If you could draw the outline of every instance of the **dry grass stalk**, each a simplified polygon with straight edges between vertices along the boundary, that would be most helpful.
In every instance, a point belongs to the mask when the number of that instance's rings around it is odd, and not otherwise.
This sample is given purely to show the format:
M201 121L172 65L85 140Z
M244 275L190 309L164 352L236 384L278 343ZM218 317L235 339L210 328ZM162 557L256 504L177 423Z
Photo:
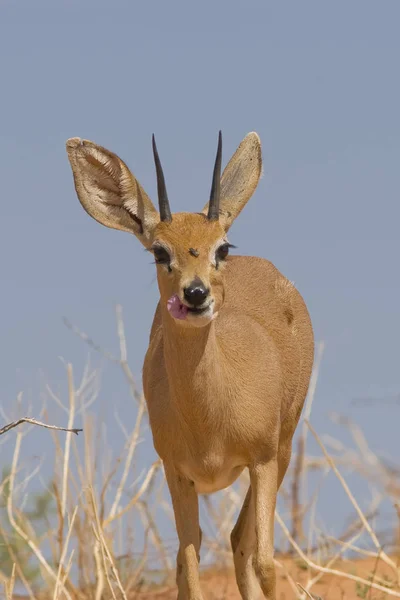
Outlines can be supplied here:
M105 528L112 522L119 519L131 509L138 502L149 486L154 476L159 469L161 465L161 460L157 460L149 469L143 482L137 493L135 494L125 507L112 517L109 517L104 521L103 526Z
M397 533L395 543L398 549L399 555L399 559L400 557L400 504L396 503L395 502L394 506L397 516L398 521L398 525L396 535Z
M22 440L22 435L20 431L17 434L15 447L10 474L9 489L9 493L7 499L7 513L11 525L16 532L28 545L45 571L55 583L58 581L57 575L46 560L40 549L18 524L14 516L13 500L15 477ZM68 600L72 600L68 590L63 586L62 588Z
M341 558L345 551L351 547L352 543L356 541L362 533L361 529L352 539L347 542L343 544L339 551L331 558L330 558L325 566L326 568L330 568ZM320 572L307 582L307 590L311 590L313 586L317 584L321 579L324 573Z
M65 542L64 547L61 554L55 587L54 588L53 600L57 600L58 598L59 589L63 588L71 566L72 558L74 552L72 551L70 558L67 564L65 570L63 567L68 550L68 547L72 532L76 516L78 510L78 506L76 506L71 518ZM62 574L63 569L65 574Z
M326 449L319 436L309 422L307 420L307 424L309 428L320 447L328 463L339 480L346 494L353 505L360 519L380 554L383 561L391 567L394 570L398 583L400 579L400 572L398 567L394 561L384 552L376 535L369 523L365 517L354 496L351 492L346 482L337 468L332 458Z
M10 557L12 561L15 566L15 572L21 581L24 586L27 593L30 599L31 600L36 600L36 599L33 593L32 588L29 582L26 578L22 569L18 562L17 558L12 547L9 543L6 537L2 528L0 526L0 531ZM4 575L2 575L4 586L10 580Z
M122 494L126 484L127 478L131 468L131 465L137 444L143 417L146 411L146 405L144 396L142 395L139 402L139 406L136 421L128 448L128 451L122 476L108 517L107 522L111 522L114 518L119 507Z
M148 549L149 531L148 527L145 532L144 541L144 545L142 555L137 567L132 576L128 582L126 586L126 593L129 594L131 590L136 589L139 583L139 580L144 570L146 563L148 559Z
M298 597L298 591L297 584L284 564L284 563L279 561L278 559L274 558L274 562L276 566L282 570L283 570L285 576L288 581L291 588L297 599Z
M400 592L387 586L377 584L358 576L335 569L319 565L307 557L307 556L292 537L289 530L277 511L275 514L276 519L284 532L288 540L299 556L310 568L322 573L324 573L348 579L365 586L371 585L372 588L385 593L396 598L400 598Z
M150 536L151 533L153 544L158 551L158 555L159 555L164 566L165 571L168 572L172 570L173 566L173 562L169 556L166 550L162 539L159 533L155 522L150 512L149 507L146 503L138 501L137 506L144 525Z
M90 488L90 495L95 521L95 530L97 539L100 541L105 574L112 594L114 599L117 600L115 594L113 587L109 578L107 560L108 560L111 571L117 584L118 588L121 593L123 600L127 600L126 594L122 586L118 571L116 568L113 558L105 539L104 533L101 526L98 514L95 497L92 488Z
M67 433L65 444L62 485L61 510L62 519L64 520L66 508L67 494L67 488L68 470L71 442L71 434ZM75 414L75 396L72 365L68 364L67 368L69 399L69 413L68 426L70 432L72 430Z
M310 595L312 594L299 583L297 581L297 584L298 588L302 590L306 597L312 600L318 600L316 596L314 595Z
M303 519L304 515L303 500L306 490L306 480L304 473L305 454L307 442L307 428L304 422L298 441L297 448L297 454L295 458L292 480L291 491L292 529L292 536L298 541L304 540ZM316 356L304 409L304 419L309 420L311 413L316 391L322 357L325 347L324 342L320 342L316 348Z
M6 600L12 600L13 596L13 592L15 584L15 582L16 564L14 562L12 569L11 575L9 579L4 576L1 576L2 582L4 588L5 596Z

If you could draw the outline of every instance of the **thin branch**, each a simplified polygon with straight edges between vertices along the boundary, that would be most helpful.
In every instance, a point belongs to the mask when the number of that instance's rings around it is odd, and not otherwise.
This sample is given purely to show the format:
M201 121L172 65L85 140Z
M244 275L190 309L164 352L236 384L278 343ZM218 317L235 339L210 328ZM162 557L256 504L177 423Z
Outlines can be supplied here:
M28 423L50 429L75 433L76 435L84 430L80 428L74 428L70 429L44 423L34 418L24 417L8 424L0 429L0 436L12 429L23 423Z
M97 352L104 356L104 357L112 362L117 363L121 361L109 352L105 350L99 345L93 341L93 339L89 337L86 333L81 331L78 327L72 324L68 319L64 317L63 321L67 328L69 329L79 337L85 342L93 349Z

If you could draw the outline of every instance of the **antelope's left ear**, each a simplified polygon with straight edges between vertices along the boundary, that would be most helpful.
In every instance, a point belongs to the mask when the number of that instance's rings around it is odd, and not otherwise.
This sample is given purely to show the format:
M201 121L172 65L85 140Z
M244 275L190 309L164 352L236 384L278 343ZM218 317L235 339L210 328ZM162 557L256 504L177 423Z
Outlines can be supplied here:
M227 165L221 177L219 220L227 232L233 222L240 213L254 192L259 181L262 171L262 163L261 144L260 139L257 133L251 132L242 141ZM202 211L207 214L208 210L208 202Z

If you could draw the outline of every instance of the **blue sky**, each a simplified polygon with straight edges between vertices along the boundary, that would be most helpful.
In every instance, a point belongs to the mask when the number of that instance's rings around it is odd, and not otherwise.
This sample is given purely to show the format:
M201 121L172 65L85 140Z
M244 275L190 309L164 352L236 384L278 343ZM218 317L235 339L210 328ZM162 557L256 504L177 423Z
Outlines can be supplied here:
M342 431L328 420L330 410L346 413L363 426L374 450L398 457L398 427L400 406L389 399L399 393L400 285L398 264L400 251L399 222L400 79L398 75L400 4L395 0L379 3L367 0L347 2L294 1L112 2L88 0L84 2L4 1L0 2L1 103L0 148L1 191L0 242L2 294L0 317L1 388L0 403L12 416L17 392L23 390L36 415L42 405L43 377L60 386L66 380L58 356L73 362L79 374L88 350L61 323L64 315L112 351L117 349L113 306L123 304L132 369L139 375L157 296L154 267L134 237L102 227L84 213L75 194L64 145L67 137L86 137L120 154L154 199L157 191L151 149L151 133L156 134L173 210L199 211L209 192L218 129L224 136L224 165L246 133L254 129L262 138L265 174L256 192L230 233L239 253L267 257L299 288L309 307L317 339L327 343L312 418L317 431L341 437ZM135 412L111 367L106 367L98 411L108 415L115 406L127 423ZM31 434L43 452L52 445L41 432ZM374 406L353 405L353 399L373 396L379 400ZM145 443L150 461L151 442Z

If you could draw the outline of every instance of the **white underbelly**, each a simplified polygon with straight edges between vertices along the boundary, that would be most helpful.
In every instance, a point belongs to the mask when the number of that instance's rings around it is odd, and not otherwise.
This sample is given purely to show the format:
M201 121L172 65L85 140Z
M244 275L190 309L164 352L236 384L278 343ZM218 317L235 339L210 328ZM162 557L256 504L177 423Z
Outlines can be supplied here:
M216 492L228 487L233 484L245 468L245 465L237 465L213 470L204 470L197 468L193 469L186 465L182 465L181 468L182 472L195 484L195 489L198 494L208 494Z

